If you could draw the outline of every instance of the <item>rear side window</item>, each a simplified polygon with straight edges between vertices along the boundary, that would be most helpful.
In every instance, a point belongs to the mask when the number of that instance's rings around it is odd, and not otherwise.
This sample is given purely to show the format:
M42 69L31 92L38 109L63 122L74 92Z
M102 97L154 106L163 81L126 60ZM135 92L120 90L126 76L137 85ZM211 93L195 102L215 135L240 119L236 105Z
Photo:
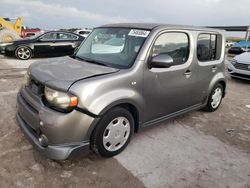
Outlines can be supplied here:
M172 57L173 60L176 65L184 64L188 59L189 55L189 39L187 34L179 32L171 32L167 33L164 33L162 34L157 38L153 47L152 57L156 56L160 54L166 54Z
M80 31L79 34L89 34L91 32L87 31Z
M43 35L41 39L44 40L56 40L57 38L57 33L48 33L44 35Z
M77 38L77 36L72 34L64 33L58 33L59 39L62 40L72 40L70 39L76 40Z
M197 47L197 56L198 60L202 62L206 61L210 61L217 60L219 59L217 47L217 35L213 34L201 34L198 36Z

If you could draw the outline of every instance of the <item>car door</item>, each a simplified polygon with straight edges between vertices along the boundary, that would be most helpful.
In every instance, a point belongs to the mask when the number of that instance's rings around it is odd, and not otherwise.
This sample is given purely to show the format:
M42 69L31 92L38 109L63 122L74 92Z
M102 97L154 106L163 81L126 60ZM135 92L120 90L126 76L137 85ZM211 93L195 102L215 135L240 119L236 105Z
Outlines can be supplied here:
M58 38L56 46L56 51L57 55L61 56L68 55L72 55L74 53L74 49L79 45L78 38L78 36L70 33L67 33L59 32L57 36Z
M57 39L57 34L54 32L48 32L50 33L46 33L38 38L36 43L34 45L34 54L37 56L53 56L53 55L55 52L55 43Z
M192 99L194 103L200 103L205 101L205 100L208 96L209 95L208 90L209 85L213 77L220 71L222 63L221 63L224 59L225 58L221 56L222 52L221 54L222 47L221 48L218 46L222 46L222 40L222 36L218 34L208 33L199 33L197 37L197 64L195 72L198 78L196 83L196 87L193 88L193 97Z
M194 76L192 74L194 67L192 63L193 55L193 42L191 39L191 34L179 31L163 32L157 37L154 43L150 52L148 64L152 58L160 54L166 54L170 56L174 60L175 65L168 68L146 68L144 72L144 87L145 107L145 111L144 116L145 122L149 122L152 120L173 114L177 112L185 109L193 105L191 98L191 92L194 81Z

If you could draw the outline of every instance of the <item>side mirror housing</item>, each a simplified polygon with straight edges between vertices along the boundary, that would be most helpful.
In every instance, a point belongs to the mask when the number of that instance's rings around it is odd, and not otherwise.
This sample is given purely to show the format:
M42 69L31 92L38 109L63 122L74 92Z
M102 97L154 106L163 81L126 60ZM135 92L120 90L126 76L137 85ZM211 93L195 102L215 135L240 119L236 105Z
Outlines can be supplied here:
M174 62L172 57L166 54L160 54L152 58L151 63L150 61L150 66L148 67L152 68L154 67L157 68L168 68L174 65Z

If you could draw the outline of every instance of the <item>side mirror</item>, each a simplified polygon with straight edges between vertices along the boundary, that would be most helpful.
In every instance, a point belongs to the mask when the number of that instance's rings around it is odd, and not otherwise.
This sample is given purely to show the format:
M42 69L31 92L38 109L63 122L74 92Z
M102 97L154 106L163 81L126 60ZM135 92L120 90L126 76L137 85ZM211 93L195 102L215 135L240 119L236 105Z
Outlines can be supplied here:
M42 41L42 38L38 38L37 41L40 42Z
M168 68L174 65L174 62L172 57L166 54L160 54L152 58L150 65L150 68L154 68L152 67L159 68Z

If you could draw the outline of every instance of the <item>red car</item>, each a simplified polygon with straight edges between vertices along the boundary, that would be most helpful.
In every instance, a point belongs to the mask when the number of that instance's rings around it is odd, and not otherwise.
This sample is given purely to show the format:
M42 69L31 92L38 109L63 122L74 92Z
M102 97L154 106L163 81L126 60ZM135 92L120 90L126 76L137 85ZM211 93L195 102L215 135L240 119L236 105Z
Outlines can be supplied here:
M36 28L31 28L33 29L29 28L23 28L21 32L21 37L24 38L28 38L32 36L34 36L44 31L40 30L42 29Z

